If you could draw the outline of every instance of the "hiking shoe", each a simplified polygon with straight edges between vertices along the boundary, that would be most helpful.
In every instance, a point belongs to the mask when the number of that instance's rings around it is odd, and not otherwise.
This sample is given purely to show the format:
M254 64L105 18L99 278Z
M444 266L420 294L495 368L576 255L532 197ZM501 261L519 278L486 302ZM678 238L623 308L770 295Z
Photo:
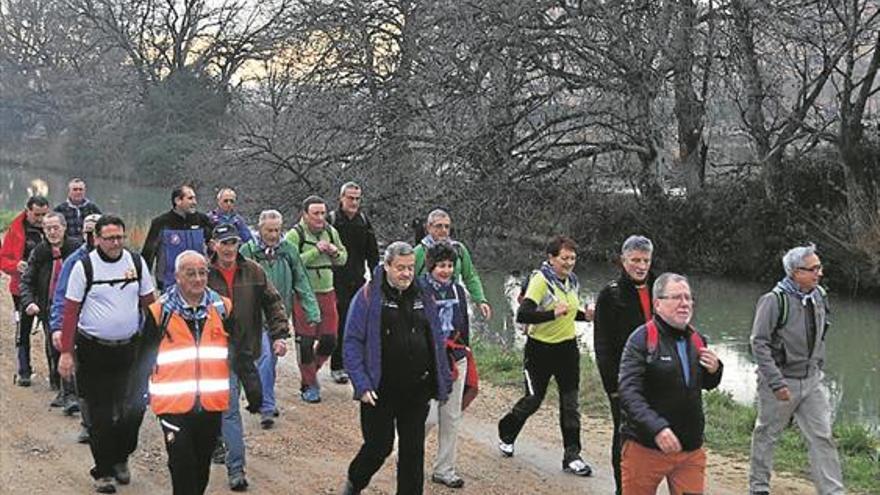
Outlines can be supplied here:
M109 494L116 493L116 488L113 477L107 476L108 477L103 477L96 480L94 485L96 493L100 493Z
M311 386L301 392L301 399L305 402L315 404L321 402L320 391L319 387Z
M502 440L500 440L498 446L499 450L504 457L512 457L514 454L514 443L506 443Z
M55 397L50 403L49 405L54 408L57 407L63 407L65 402L65 396L63 392L59 390Z
M79 403L76 397L70 394L64 398L64 402L62 411L64 415L68 416L72 416L75 412L79 412L80 408Z
M18 375L16 380L15 381L16 385L20 386L21 387L30 387L31 385L31 380L30 376L26 376Z
M275 421L273 415L270 413L264 413L261 418L260 422L262 429L267 430L274 428Z
M117 482L122 485L128 485L131 480L131 476L127 462L128 461L116 464L113 467L114 473L114 477Z
M343 368L338 370L331 370L331 377L335 383L340 384L346 384L350 381L347 372Z
M234 491L239 492L247 491L248 487L248 483L246 479L244 472L230 475L229 480L229 484L230 490Z
M563 461L563 471L574 475L586 477L592 475L592 468L584 461L580 458L576 458L572 460L567 462Z
M225 444L222 439L218 441L214 451L212 455L212 462L215 464L225 464L225 459L227 452Z
M457 475L453 474L452 476L447 478L441 477L437 475L432 475L431 481L435 483L441 484L446 486L450 488L458 489L463 487L465 483L463 479Z
M77 436L77 443L84 444L85 444L89 443L90 437L90 436L89 432L87 428L83 426Z

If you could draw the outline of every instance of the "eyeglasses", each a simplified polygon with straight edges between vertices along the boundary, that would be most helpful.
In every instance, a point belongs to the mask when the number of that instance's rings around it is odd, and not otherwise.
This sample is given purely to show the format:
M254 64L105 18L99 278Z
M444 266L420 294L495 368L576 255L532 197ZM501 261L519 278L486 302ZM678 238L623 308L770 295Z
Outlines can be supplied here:
M679 303L695 303L695 299L689 294L685 293L680 294L659 296L655 299L668 300L673 300Z
M124 235L114 235L116 236L112 236L100 237L100 239L108 242L115 243L123 242L126 238L126 236Z
M187 278L206 278L208 275L208 269L188 269L181 272Z
M797 270L805 271L806 272L815 273L823 271L823 267L820 263L811 267L798 267Z
M237 201L234 199L223 199L222 202L225 203L233 204Z

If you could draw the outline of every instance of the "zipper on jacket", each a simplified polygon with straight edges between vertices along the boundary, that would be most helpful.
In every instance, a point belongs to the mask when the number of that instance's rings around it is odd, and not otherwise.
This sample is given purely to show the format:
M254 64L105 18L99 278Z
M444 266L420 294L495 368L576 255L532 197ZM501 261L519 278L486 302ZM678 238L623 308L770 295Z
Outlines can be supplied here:
M194 362L196 387L195 397L194 412L202 412L202 408L200 396L200 340L203 329L200 329L200 320L194 320L195 336L195 341L196 357ZM207 316L204 321L207 322Z

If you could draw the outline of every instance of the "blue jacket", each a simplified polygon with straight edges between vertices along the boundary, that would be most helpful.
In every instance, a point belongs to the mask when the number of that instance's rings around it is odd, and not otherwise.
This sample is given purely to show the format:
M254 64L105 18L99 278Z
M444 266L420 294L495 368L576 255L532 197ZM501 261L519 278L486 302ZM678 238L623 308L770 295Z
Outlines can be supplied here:
M76 263L89 254L90 248L84 243L63 261L62 269L56 284L55 291L52 297L50 312L50 328L52 332L61 331L65 295L70 275Z
M385 277L384 268L381 263L375 268L371 282L358 290L353 299L347 316L343 344L343 361L353 387L355 401L361 398L365 392L379 390L382 369L381 354L382 283ZM436 307L432 299L424 291L420 291L426 317L431 327L433 350L437 380L437 389L435 398L440 401L446 401L452 387L452 379Z
M219 210L211 210L207 215L215 225L226 224L232 224L237 230L241 239L241 245L253 239L253 235L248 226L244 218L240 214L236 213L227 214Z

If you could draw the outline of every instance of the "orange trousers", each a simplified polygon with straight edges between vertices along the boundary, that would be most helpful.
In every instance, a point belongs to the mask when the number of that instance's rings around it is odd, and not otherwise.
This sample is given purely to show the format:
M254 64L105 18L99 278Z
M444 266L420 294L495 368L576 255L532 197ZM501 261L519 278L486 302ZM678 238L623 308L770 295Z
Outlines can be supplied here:
M655 495L659 485L666 477L670 493L674 495L699 495L703 493L705 480L706 454L703 448L691 451L667 454L655 449L645 447L632 440L626 440L622 448L622 459L621 463L623 495Z

